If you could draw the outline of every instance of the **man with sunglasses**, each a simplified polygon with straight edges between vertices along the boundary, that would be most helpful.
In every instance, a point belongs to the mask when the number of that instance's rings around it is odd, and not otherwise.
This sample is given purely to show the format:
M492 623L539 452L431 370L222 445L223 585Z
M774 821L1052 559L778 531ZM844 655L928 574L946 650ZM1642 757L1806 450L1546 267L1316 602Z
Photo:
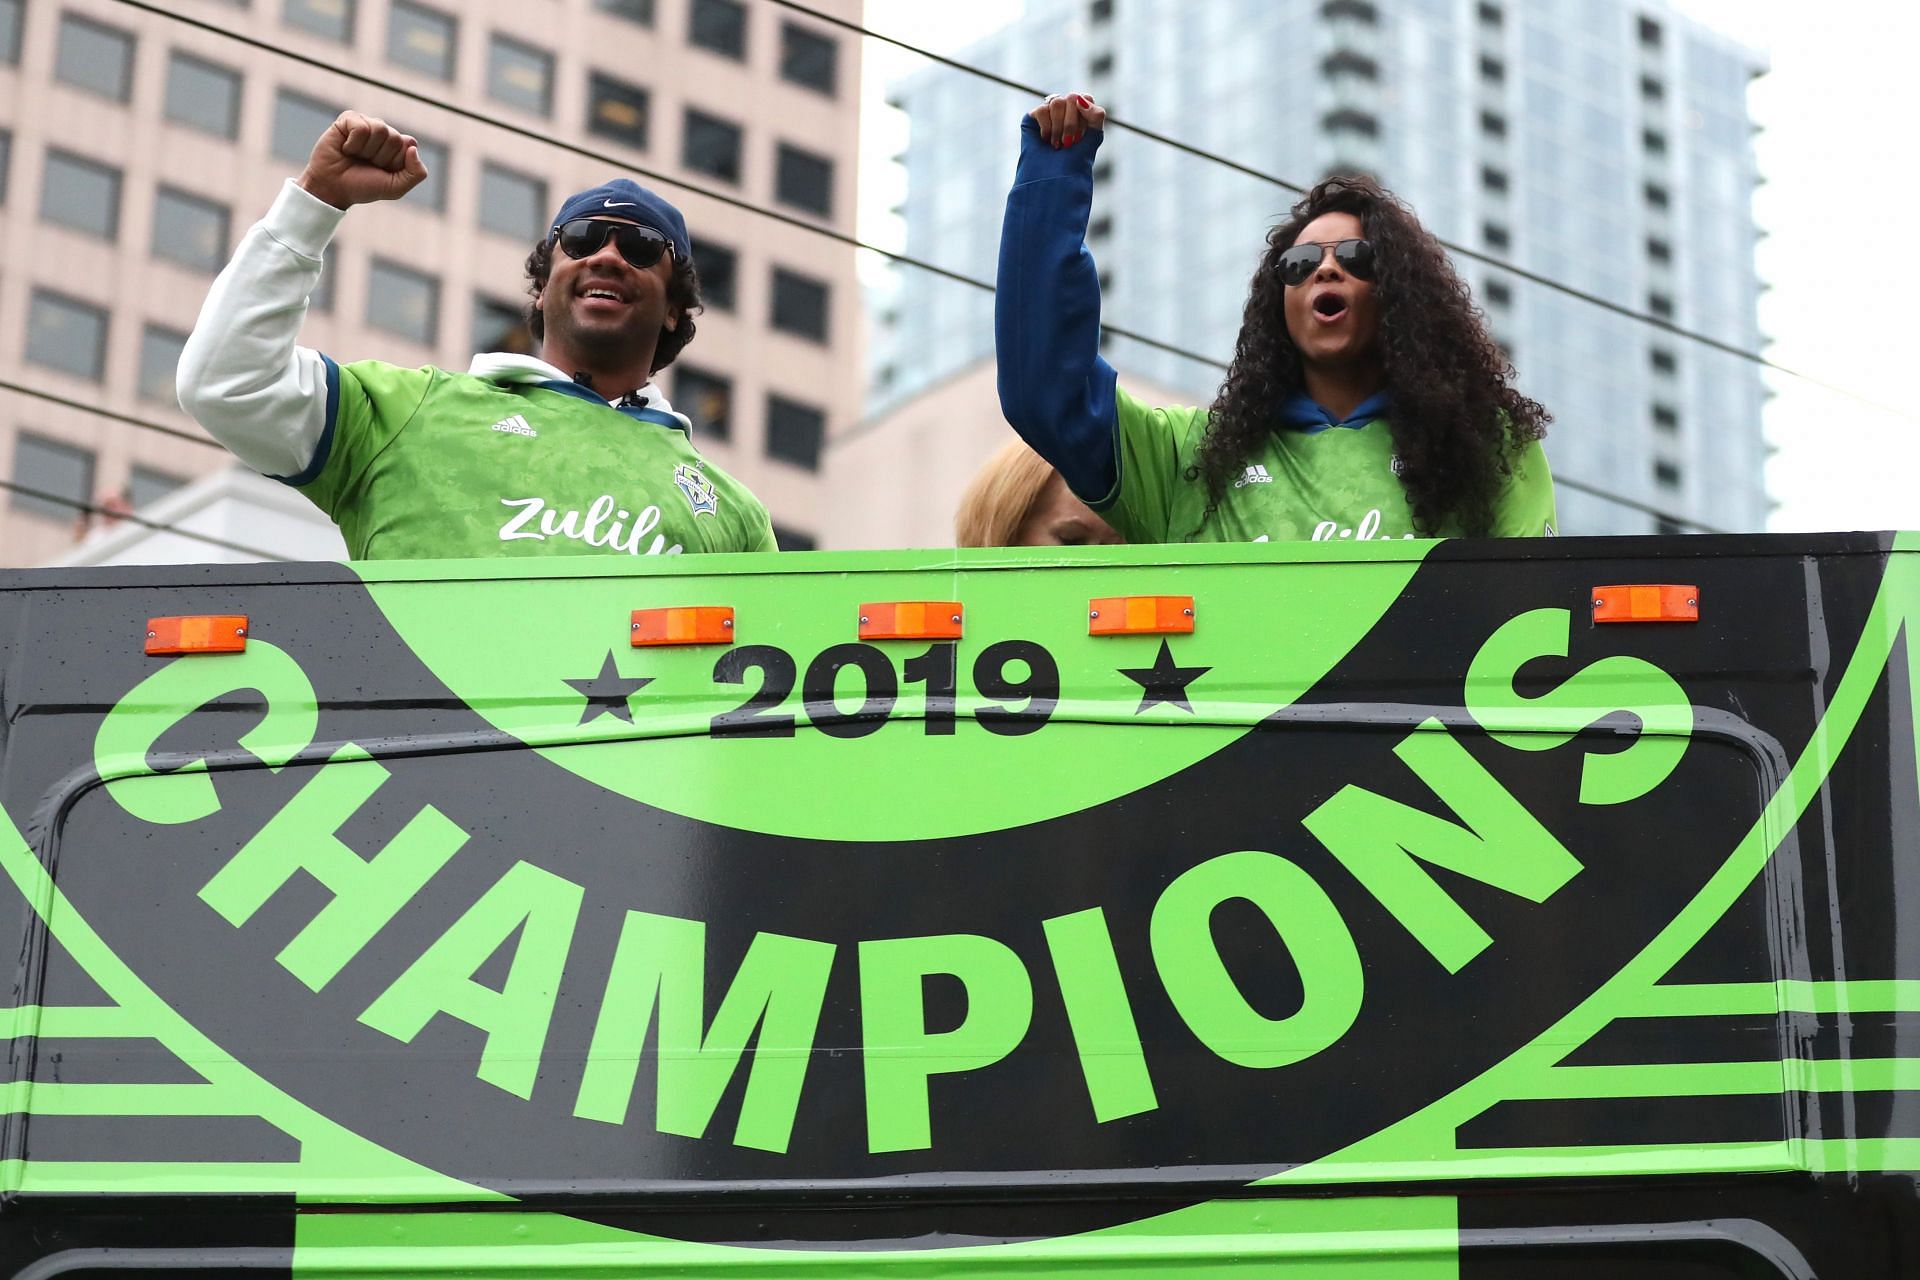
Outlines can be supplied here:
M1118 388L1115 370L1100 355L1100 291L1095 266L1084 244L1106 114L1085 95L1055 95L1023 119L1020 157L1003 224L995 318L1000 399L1006 419L1127 542L1393 539L1461 535L1534 536L1554 533L1553 485L1539 441L1547 414L1507 384L1511 371L1438 243L1407 207L1366 178L1332 178L1318 185L1268 234L1224 385L1211 407L1150 407Z
M671 204L623 178L569 197L529 257L530 323L540 355L480 354L465 374L367 361L342 364L295 341L328 243L348 207L403 196L427 177L415 140L377 119L346 111L318 139L306 168L246 236L216 281L180 360L177 381L182 405L217 439L254 468L299 489L339 524L353 559L774 550L769 513L746 488L706 462L690 442L690 425L651 381L692 338L699 291L683 217Z

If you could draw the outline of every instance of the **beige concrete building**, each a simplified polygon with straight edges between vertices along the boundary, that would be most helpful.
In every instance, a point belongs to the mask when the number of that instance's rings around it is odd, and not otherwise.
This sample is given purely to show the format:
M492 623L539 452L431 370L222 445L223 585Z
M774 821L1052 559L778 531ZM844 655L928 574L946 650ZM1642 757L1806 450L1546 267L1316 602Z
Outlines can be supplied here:
M850 232L854 223L859 43L844 32L755 0L172 0L175 13L214 25L209 32L110 0L0 0L0 377L101 409L199 434L172 399L172 365L214 273L340 107L378 113L420 137L433 178L401 202L354 209L338 236L301 340L335 357L464 368L473 352L510 343L525 296L524 258L563 196L630 169L568 152L222 37L223 29L336 66L824 226ZM685 212L708 299L695 341L661 380L706 453L761 494L790 546L820 537L822 442L857 419L861 390L859 307L852 251L818 235L642 175ZM232 461L224 451L0 389L0 477L74 502L129 498L138 507ZM75 511L51 501L0 491L0 564L32 565L64 556L75 544ZM827 12L858 20L860 0L815 0Z
M828 440L824 488L835 497L823 515L821 546L837 549L953 546L953 520L960 496L976 472L1014 434L999 413L995 363L990 358L973 364ZM1132 394L1152 404L1191 404L1191 397L1124 375L1121 384Z

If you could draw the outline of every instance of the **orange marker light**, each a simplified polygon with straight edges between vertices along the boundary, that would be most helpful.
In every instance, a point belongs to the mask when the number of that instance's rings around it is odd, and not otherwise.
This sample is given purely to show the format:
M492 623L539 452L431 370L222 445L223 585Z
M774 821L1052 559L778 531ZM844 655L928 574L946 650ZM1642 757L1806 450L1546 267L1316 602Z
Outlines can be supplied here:
M1089 606L1089 634L1095 636L1153 634L1186 634L1194 632L1194 602L1192 596L1140 596L1091 599Z
M644 609L632 611L630 634L632 647L687 645L732 644L734 637L734 609L726 606L699 606Z
M1698 586L1674 584L1623 584L1593 587L1591 599L1592 617L1595 623L1648 622L1698 622Z
M861 604L859 612L859 638L863 640L935 640L958 639L962 636L963 607L959 602L918 601Z
M244 615L195 615L188 616L149 618L146 629L145 654L152 656L244 652L248 630L248 617Z

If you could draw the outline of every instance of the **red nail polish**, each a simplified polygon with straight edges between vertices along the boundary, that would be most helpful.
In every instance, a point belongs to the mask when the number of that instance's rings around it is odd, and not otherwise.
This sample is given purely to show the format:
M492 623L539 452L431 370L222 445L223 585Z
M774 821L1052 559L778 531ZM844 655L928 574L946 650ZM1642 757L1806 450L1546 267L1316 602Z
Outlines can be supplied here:
M1093 101L1087 96L1083 94L1076 94L1072 96L1077 105L1084 109L1090 109L1093 105Z

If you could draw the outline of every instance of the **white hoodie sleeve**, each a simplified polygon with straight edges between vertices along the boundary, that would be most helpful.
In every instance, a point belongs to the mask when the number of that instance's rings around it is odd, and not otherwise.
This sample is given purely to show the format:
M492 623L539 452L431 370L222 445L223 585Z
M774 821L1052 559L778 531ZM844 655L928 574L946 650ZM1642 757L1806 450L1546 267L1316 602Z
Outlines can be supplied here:
M296 344L309 296L320 279L323 252L345 213L288 181L264 218L250 228L210 291L178 364L176 387L181 406L215 438L251 467L271 477L304 482L330 425L330 388L337 385L334 365L322 353Z

